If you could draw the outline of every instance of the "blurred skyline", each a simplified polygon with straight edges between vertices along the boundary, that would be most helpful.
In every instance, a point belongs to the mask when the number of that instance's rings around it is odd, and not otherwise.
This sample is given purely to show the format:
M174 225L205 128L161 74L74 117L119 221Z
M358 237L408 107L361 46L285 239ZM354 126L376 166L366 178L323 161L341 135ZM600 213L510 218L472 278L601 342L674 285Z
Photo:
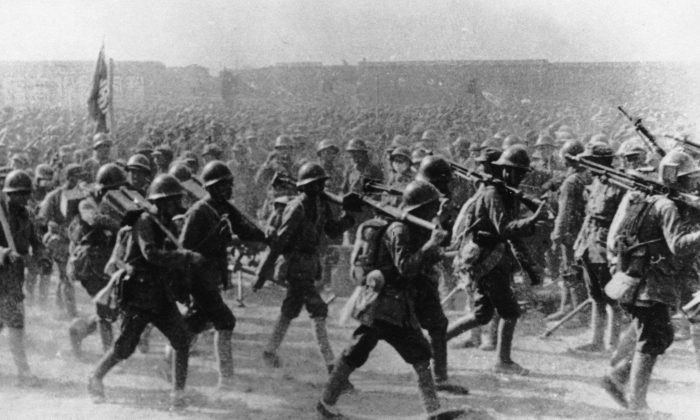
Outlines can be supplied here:
M222 68L258 67L281 62L316 61L326 64L355 63L365 58L370 61L540 59L552 61L669 61L700 62L700 51L695 44L700 37L700 3L689 0L668 1L656 0L619 1L471 0L460 1L362 0L321 1L317 0L207 0L195 1L173 0L0 0L0 61L69 60L94 60L104 38L108 56L117 60L160 61L169 66L202 65L215 72Z

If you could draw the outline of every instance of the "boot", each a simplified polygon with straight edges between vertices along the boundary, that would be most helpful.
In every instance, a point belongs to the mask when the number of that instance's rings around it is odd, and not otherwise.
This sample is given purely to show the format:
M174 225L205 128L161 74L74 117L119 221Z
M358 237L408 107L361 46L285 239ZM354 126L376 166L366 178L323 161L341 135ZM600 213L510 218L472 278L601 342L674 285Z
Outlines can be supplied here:
M99 403L104 402L105 398L103 379L106 374L116 365L121 361L115 354L112 349L103 356L95 370L89 379L88 384L88 392L95 403Z
M650 380L653 369L657 356L645 354L640 352L635 352L632 362L630 374L630 390L628 398L629 404L629 409L633 411L641 411L649 409L646 400L647 393Z
M103 348L103 352L105 353L111 349L113 342L113 337L112 324L108 321L104 319L98 319L97 325L99 332Z
M341 393L343 394L348 393L354 392L355 388L353 384L347 379L342 385ZM326 366L328 371L329 377L331 376L335 367L335 364L331 364Z
M82 354L81 344L84 338L85 338L94 332L97 328L97 323L95 319L76 318L71 324L69 328L69 334L72 352L76 358L80 358Z
M26 355L24 340L24 329L8 328L10 350L17 370L17 377L18 385L34 387L39 385L39 380L35 376L31 374Z
M695 354L698 367L700 370L700 324L696 323L691 323L690 327L691 339Z
M560 302L559 309L555 312L545 317L545 322L552 322L557 321L564 317L568 312L568 302L570 293L568 288L563 280L559 281Z
M434 381L429 366L429 362L422 362L412 365L418 377L418 385L426 413L433 413L440 409L440 405Z
M601 385L606 392L612 397L614 401L624 408L628 408L628 402L625 395L625 389L629 378L631 366L631 360L619 360L616 365L613 366L609 374L603 377Z
M448 326L446 337L448 341L460 335L465 332L477 327L481 326L481 323L477 321L475 317L471 314L457 320L450 326Z
M620 334L622 323L622 317L621 308L616 304L612 305L606 305L607 318L607 322L605 334L605 345L607 350L614 350L618 345L620 338Z
M431 340L431 344L433 356L432 364L434 377L437 391L441 391L461 395L468 395L469 392L467 388L457 384L452 383L448 380L447 365L447 343L444 330L436 329L438 330L429 331Z
M189 350L190 349L186 348L185 349L174 351L174 354L172 366L172 377L174 378L173 391L175 392L180 391L184 391L186 384L188 370Z
M312 319L314 327L314 333L321 353L326 365L332 365L335 359L332 348L329 341L326 325L326 317L316 317Z
M616 366L622 361L631 361L635 350L637 337L637 332L633 324L630 324L626 330L621 334L619 342L611 357L610 366L614 368Z
M576 351L587 352L600 352L604 350L604 328L606 320L606 305L602 303L593 301L592 305L591 318L592 337L591 342L575 348Z
M222 330L216 332L216 350L219 368L219 374L218 389L225 389L230 388L233 384L233 377L234 371L232 351L232 330Z
M330 376L328 382L324 388L321 399L318 403L316 409L323 419L344 419L345 417L336 410L335 406L339 397L343 391L344 384L349 382L349 377L354 369L348 365L342 357L336 361L334 366L331 370Z
M495 313L490 322L486 325L484 339L482 339L482 343L479 347L480 350L485 351L493 351L496 349L498 338L498 333L499 323L500 317Z
M281 365L277 352L288 330L291 320L281 314L276 323L269 341L263 353L263 361L270 367L279 368Z
M499 333L497 347L498 358L493 370L497 373L512 374L525 376L529 374L530 371L511 360L511 351L512 343L515 327L517 323L517 319L515 318L508 319L502 318L499 323Z

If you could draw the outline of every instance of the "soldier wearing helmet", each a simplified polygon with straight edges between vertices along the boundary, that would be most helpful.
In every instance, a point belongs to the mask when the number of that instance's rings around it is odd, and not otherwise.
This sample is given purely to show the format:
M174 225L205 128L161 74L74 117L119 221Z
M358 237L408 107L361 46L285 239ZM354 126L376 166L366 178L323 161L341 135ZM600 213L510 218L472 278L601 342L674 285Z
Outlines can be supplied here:
M432 154L428 150L421 148L415 148L411 153L411 164L413 171L417 172L421 163L426 156L430 156Z
M468 162L470 155L470 149L471 143L466 137L460 136L452 143L454 154L453 154L455 161L461 165L469 166Z
M342 169L339 168L336 160L340 150L331 139L324 139L319 142L316 148L316 153L318 157L318 162L323 168L328 176L328 179L326 183L326 189L333 193L338 193L342 190L343 176Z
M184 225L180 237L180 242L184 248L202 254L204 260L202 264L194 267L191 272L191 293L193 300L192 310L187 313L186 320L189 330L194 334L204 331L210 321L216 330L216 347L219 363L219 388L229 389L233 382L232 333L237 320L223 300L219 290L221 286L228 289L227 248L233 245L233 238L236 234L242 241L257 242L265 242L265 234L230 202L233 192L234 177L227 165L220 161L211 161L203 168L202 177L204 186L209 194L192 205L185 215Z
M620 158L623 168L628 171L632 171L637 170L645 164L647 156L647 150L641 142L635 139L629 139L620 144L616 154Z
M496 309L501 317L498 333L497 358L493 371L509 374L525 375L529 371L511 360L511 349L514 331L520 313L520 309L511 286L513 273L518 270L518 265L508 245L519 238L532 235L537 221L546 216L544 204L531 216L519 219L520 203L517 198L506 192L501 184L493 183L480 188L475 196L465 204L463 225L470 227L462 236L460 254L466 256L461 259L459 269L467 272L475 283L477 292L474 312L457 321L448 328L447 337L451 339L474 327L488 324ZM524 147L516 145L505 150L497 161L492 164L497 167L498 178L508 186L517 187L529 169L529 157Z
M31 257L27 261L27 275L25 280L26 300L31 304L35 302L35 286L37 286L39 295L38 300L42 308L47 301L50 282L50 277L53 266L51 259L45 247L43 251L33 250ZM45 227L37 220L40 204L46 196L54 187L54 172L50 165L41 163L36 167L34 176L32 194L28 204L29 215L33 224L42 237L45 232Z
M277 137L274 144L274 148L258 171L255 177L255 183L259 190L266 189L267 193L265 201L258 212L258 220L266 220L272 209L275 198L283 196L291 196L295 195L294 189L282 183L272 183L273 179L276 173L289 177L293 177L295 175L297 168L293 160L293 154L294 147L292 138L286 135L282 135Z
M391 172L389 176L388 187L401 191L413 180L414 174L411 168L411 156L408 148L400 146L393 149L390 155ZM382 201L393 206L400 204L400 196L392 195L385 193L382 198Z
M353 333L353 340L336 361L317 407L317 411L325 418L340 418L340 414L335 406L351 374L365 363L380 339L384 340L397 351L404 361L412 366L418 377L419 390L428 416L433 418L440 409L440 403L436 390L435 381L430 369L431 347L416 322L416 315L411 299L419 292L416 286L425 280L421 274L424 267L433 266L441 260L441 245L447 236L443 230L430 231L399 221L392 221L382 233L381 242L388 245L378 258L377 265L383 269L369 272L365 281L368 287L374 283L381 296L368 307L360 309L357 317L361 324ZM402 210L428 221L436 217L440 207L440 192L428 182L413 181L404 189ZM381 297L392 296L390 300Z
M337 238L355 223L350 213L343 213L339 218L335 217L327 201L321 199L328 176L319 164L310 162L303 165L299 170L296 185L300 193L287 204L278 227L270 235L270 252L280 256L277 260L276 275L287 281L287 293L282 304L280 315L275 325L271 336L263 352L263 359L270 367L280 367L277 352L283 341L291 321L299 316L301 309L305 307L314 324L314 331L324 362L330 369L335 359L334 354L329 342L326 327L328 308L314 285L319 280L320 248L325 237ZM344 211L357 210L344 204Z
M665 195L647 195L641 192L632 190L627 192L622 200L611 224L607 240L607 251L618 264L613 265L614 272L610 286L605 291L620 298L620 304L633 320L624 334L611 361L611 368L603 379L602 386L618 404L632 411L649 411L646 396L653 369L658 356L664 353L673 342L674 332L670 315L677 305L679 277L692 270L690 266L700 248L700 232L695 215L689 223L688 215L698 212L689 206L680 206ZM700 170L687 153L677 150L668 153L660 162L659 181L669 187L681 192L693 192L697 190L700 179ZM624 289L615 286L629 283L638 285L635 293L626 299L620 292ZM645 244L631 253L628 248L633 244Z
M345 194L352 192L361 193L364 191L364 184L366 179L383 182L384 177L382 169L371 161L369 155L369 149L364 141L358 138L353 138L347 144L345 150L350 156L350 164L345 171L342 189L342 193ZM359 224L372 217L372 213L368 208L355 215L357 224ZM349 243L354 243L354 239L355 232L352 230L348 232L348 239Z
M107 285L109 278L104 271L114 247L116 235L121 226L121 221L113 214L106 211L102 204L109 191L117 190L126 184L126 176L120 168L111 162L99 168L96 177L98 190L80 200L77 209L67 229L67 235L70 242L70 253L67 270L68 277L71 282L80 282L90 297L94 297L99 291ZM73 354L78 358L82 355L81 342L94 332L98 330L104 353L108 352L113 342L113 332L112 325L118 317L118 312L108 305L97 303L94 314L88 317L75 317L68 330Z
M439 145L438 144L439 137L437 132L432 129L428 129L423 132L421 137L421 141L425 146L429 150L433 151L437 151Z
M213 143L208 143L204 148L202 153L202 157L205 165L209 162L215 160L222 160L223 156L223 151L217 144Z
M552 137L545 134L544 135L540 135L534 145L535 151L533 155L534 162L533 163L536 168L541 170L546 173L552 174L555 170L560 169L557 164L554 156L557 148Z
M171 403L174 408L182 408L185 404L184 395L187 373L190 339L189 331L175 301L176 291L185 280L185 269L203 263L202 255L194 251L182 249L165 234L164 229L177 232L172 218L182 213L181 198L184 190L175 177L168 174L159 174L149 186L148 200L156 207L156 214L143 212L128 232L132 239L126 241L123 260L129 261L133 268L130 279L122 284L121 298L119 303L123 318L120 334L113 347L102 358L89 379L88 390L93 399L100 401L105 400L103 378L114 366L132 355L144 330L150 322L161 331L175 350Z
M151 182L151 168L149 159L145 156L140 154L132 155L127 162L127 178L131 189L137 191L140 195L145 197L147 192L148 187Z
M43 248L35 227L32 223L26 207L32 191L32 180L29 174L20 170L13 170L5 177L3 191L4 195L0 199L0 204L4 209L6 220L5 226L9 226L9 232L3 231L0 240L0 267L3 271L3 286L0 290L0 321L8 330L8 337L9 345L17 370L19 383L26 385L38 385L38 379L32 375L27 360L24 343L25 328L23 301L24 297L22 289L24 281L25 259L29 257L30 247L33 253L40 253ZM12 236L12 242L8 238L8 234Z
M69 280L66 270L69 255L68 250L69 246L68 229L69 224L78 213L78 203L87 195L79 185L82 174L82 166L75 164L70 164L64 169L65 179L64 184L49 192L39 206L37 218L42 230L46 232L43 238L43 242L51 259L55 262L59 270L59 282L56 294L56 303L58 307L65 311L70 318L75 317L77 313L73 283Z
M602 291L611 278L606 250L600 239L607 237L610 225L624 195L624 190L608 182L603 176L593 176L593 181L590 187L589 199L586 203L585 216L581 229L574 245L574 256L578 264L583 267L584 277L589 296L593 301L593 308L591 317L592 341L576 349L583 351L596 352L604 351L606 347L615 348L617 344L620 329L621 313L618 305ZM586 150L579 156L602 165L611 167L614 156L612 149L606 143L593 142L586 144ZM607 319L607 344L606 341L606 317ZM571 302L575 305L581 302Z
M238 141L232 147L231 159L227 163L227 165L236 178L236 182L234 185L234 195L237 206L247 214L255 215L260 206L261 201L259 191L255 183L255 177L258 169L256 162L253 161L248 144Z
M158 174L167 173L172 162L174 157L173 151L171 147L167 144L161 144L156 147L152 154L153 159L156 167L156 173Z
M558 311L548 316L546 321L557 321L567 314L575 306L568 306L572 302L581 302L585 294L582 276L582 269L577 263L573 254L574 241L580 230L583 223L585 212L585 188L589 184L589 180L584 169L565 156L580 156L584 151L584 145L577 140L567 140L561 150L562 158L567 169L566 177L558 189L558 210L550 237L552 250L558 257L560 264L557 270L559 274L560 305Z
M113 143L108 133L96 133L93 138L93 143L92 147L93 151L93 156L84 162L83 167L85 171L84 174L87 182L92 182L95 178L98 169L102 166L112 161L110 154L112 149Z

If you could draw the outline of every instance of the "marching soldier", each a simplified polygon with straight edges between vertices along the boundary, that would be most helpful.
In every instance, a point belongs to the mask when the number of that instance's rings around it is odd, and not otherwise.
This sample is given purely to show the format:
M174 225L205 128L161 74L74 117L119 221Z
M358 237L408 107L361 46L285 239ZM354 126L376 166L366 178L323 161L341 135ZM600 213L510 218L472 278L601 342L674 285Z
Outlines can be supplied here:
M412 301L420 284L429 281L422 273L422 267L433 266L442 259L441 246L447 234L439 229L429 234L426 230L398 221L393 221L381 237L376 269L368 273L365 282L377 297L365 307L355 307L355 313L361 324L354 332L352 342L336 361L327 384L317 405L317 410L324 419L337 419L344 418L335 407L337 401L352 373L366 362L371 352L380 340L384 340L395 349L406 363L411 364L418 377L418 384L425 409L431 419L441 419L454 418L463 411L440 412L440 402L437 395L434 379L430 369L431 348L420 329ZM428 182L414 181L407 186L403 195L403 210L423 219L431 220L437 215L440 205L440 192Z
M71 318L77 316L74 286L67 276L66 269L69 253L69 241L67 229L70 223L78 211L78 203L86 195L78 185L82 174L82 168L77 164L69 164L65 169L65 175L66 179L63 185L49 192L40 205L37 219L44 225L47 232L43 238L43 242L47 249L50 257L57 265L59 272L59 282L56 295L57 306L64 309Z
M621 316L620 308L615 302L606 296L603 290L611 277L606 254L605 243L610 225L625 191L607 181L599 176L594 176L590 189L589 198L586 203L586 215L574 246L574 256L577 262L583 269L585 282L589 297L593 300L592 314L591 318L592 338L591 342L577 348L577 350L584 351L598 352L604 350L607 342L608 347L616 348L620 328ZM606 166L611 167L614 155L612 150L606 143L592 142L587 145L587 150L579 156ZM607 313L607 329L605 327ZM581 303L574 301L574 305ZM605 336L607 331L607 341Z
M12 170L5 179L3 189L4 196L0 197L3 215L0 243L0 271L2 271L2 280L0 284L0 327L7 327L9 337L8 342L13 359L18 372L18 385L38 386L38 379L31 374L25 351L24 336L25 321L22 289L24 280L25 259L29 256L30 247L33 253L40 253L43 247L32 223L26 207L32 191L32 179L26 172L19 170Z
M328 204L322 197L326 180L328 176L320 165L315 163L306 163L300 168L296 185L300 193L287 204L278 227L270 239L271 252L281 255L277 262L279 270L287 283L287 292L281 308L281 313L276 323L269 341L263 352L263 358L270 367L280 367L280 362L277 352L285 336L291 321L299 315L302 307L306 308L314 324L314 332L326 366L331 370L334 356L327 334L326 323L328 307L321 297L314 285L319 278L320 270L319 244L324 236L337 237L354 224L353 217L346 213L339 218L334 217Z
M210 162L214 160L222 160L223 156L223 151L218 145L213 143L210 143L205 146L201 155L205 165Z
M113 143L108 133L97 133L93 138L93 156L83 163L84 174L87 179L87 182L91 183L95 179L98 169L111 161L110 156L111 150Z
M234 186L234 194L235 204L244 211L247 215L255 215L260 203L259 191L256 186L255 181L255 177L257 169L256 163L252 160L249 148L241 142L237 142L232 149L233 154L232 159L227 162L228 167L236 177L237 181Z
M151 181L151 165L149 160L145 155L135 154L128 159L126 169L129 186L136 191L142 196L146 196L148 187Z
M389 174L388 187L401 191L412 181L415 175L411 169L411 158L409 149L402 146L400 146L393 149L390 154L391 173ZM384 194L383 201L389 205L396 206L400 203L400 196L390 195L392 194Z
M584 196L587 183L585 169L570 160L564 159L567 170L567 175L559 189L558 196L558 210L550 238L552 243L552 252L559 255L560 267L560 306L558 311L546 317L546 321L556 321L567 315L567 304L571 302L575 303L572 308L582 301L583 293L582 269L577 263L573 254L574 241L580 230L583 223L585 206L586 201ZM562 158L568 155L577 156L584 152L584 146L577 140L568 140L562 147L561 152Z
M318 163L322 166L328 177L326 184L326 190L333 193L340 193L341 191L343 180L343 172L338 167L336 159L340 150L330 139L325 139L320 141L316 149L316 153L318 157Z
M273 178L276 173L287 176L294 176L295 172L295 167L292 154L294 146L291 137L286 135L281 135L276 138L274 146L274 151L269 154L265 162L255 176L255 183L258 187L267 189L267 195L266 200L258 213L258 220L266 220L272 209L272 204L275 198L282 196L291 196L295 195L294 189L282 183L273 183Z
M204 261L202 255L194 251L178 248L178 244L171 241L165 231L173 232L175 228L172 219L183 211L180 202L183 191L178 181L172 175L162 174L157 176L151 185L148 198L158 210L155 216L144 211L133 226L131 236L128 240L125 255L128 277L122 279L120 305L123 316L121 332L112 349L102 358L89 380L88 389L90 394L97 403L105 400L103 378L114 366L132 355L146 326L151 323L163 333L175 351L173 370L173 389L171 395L172 408L179 409L186 404L184 393L187 377L190 337L187 327L175 301L173 287L184 281L185 272L190 265L196 267Z
M173 149L167 144L161 144L156 147L152 154L156 168L158 174L167 173L172 162L174 157Z
M113 249L117 232L120 226L120 221L103 212L99 211L98 207L103 197L109 190L116 189L126 184L126 176L116 164L106 164L97 172L96 181L98 189L96 193L82 200L79 204L79 213L75 215L68 228L68 234L70 241L70 255L68 265L69 281L79 281L90 297L94 297L107 283L109 279L104 271ZM84 339L96 331L99 333L104 353L110 349L113 339L112 323L116 321L118 313L108 306L97 303L94 315L86 319L81 317L74 319L69 328L69 336L73 353L77 358L82 355L81 344Z
M607 249L615 266L615 271L610 286L606 291L619 298L619 302L632 319L629 329L624 332L610 363L611 369L603 379L602 386L619 405L634 411L648 410L646 399L650 379L656 360L673 342L674 334L670 314L677 304L679 275L686 267L679 266L678 259L696 254L700 243L700 232L687 230L680 206L663 195L646 196L640 192L630 191L623 198L611 224L607 240ZM674 150L662 158L658 181L681 192L691 192L696 190L700 181L700 169L685 152ZM628 289L624 284L633 285Z
M45 248L42 252L32 252L31 257L27 261L27 275L25 281L25 289L27 296L27 301L33 304L35 297L35 286L38 284L39 303L43 306L48 297L48 292L50 284L50 277L52 270L53 264ZM32 193L28 206L30 217L38 235L41 239L46 232L41 230L46 228L40 224L37 219L40 205L44 198L54 187L54 175L53 170L49 164L38 164L35 170L35 174Z
M243 241L258 242L265 242L265 234L230 203L234 179L226 164L220 161L212 161L205 166L202 173L203 184L209 195L193 204L187 211L180 238L181 245L186 249L202 254L204 262L193 269L191 275L191 293L193 301L191 309L185 318L189 331L194 334L204 331L208 322L213 323L216 333L216 349L219 366L219 388L225 389L233 384L232 335L236 320L232 312L222 299L219 289L228 287L228 254L227 247L232 245L234 233Z
M359 193L363 193L365 179L371 179L382 183L384 176L380 167L371 162L369 155L369 150L365 142L360 139L355 138L350 140L346 146L345 151L349 154L351 162L344 175L342 193L345 194L352 192ZM372 210L365 209L360 213L355 215L357 224L359 224L372 217ZM348 243L354 243L355 231L347 231Z
M466 225L470 227L469 239L462 246L471 249L471 258L464 261L465 268L476 283L475 309L473 313L457 321L448 328L447 337L451 339L474 327L488 324L496 309L501 317L499 324L497 350L497 360L493 370L497 373L525 375L529 372L511 359L512 340L520 309L511 286L513 273L517 270L517 264L508 241L533 234L536 222L546 215L544 203L531 217L516 219L519 213L520 203L501 186L496 184L489 184L479 189L465 216L468 221ZM517 145L505 150L501 156L493 165L501 168L499 177L508 186L517 187L525 176L530 167L530 160L524 147Z

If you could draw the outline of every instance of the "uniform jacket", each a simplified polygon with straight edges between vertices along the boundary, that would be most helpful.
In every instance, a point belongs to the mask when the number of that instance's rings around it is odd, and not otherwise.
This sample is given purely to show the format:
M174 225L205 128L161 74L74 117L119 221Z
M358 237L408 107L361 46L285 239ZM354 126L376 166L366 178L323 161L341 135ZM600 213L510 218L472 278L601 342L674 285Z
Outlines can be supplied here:
M607 248L613 262L617 259L616 239L620 233L620 227L627 213L627 209L634 200L647 200L651 204L651 208L639 225L640 229L637 233L637 242L643 242L659 239L663 240L646 246L647 251L648 265L644 272L636 303L643 305L653 302L658 302L671 306L676 305L678 297L678 286L680 281L679 270L686 268L679 264L679 259L684 259L698 252L700 248L700 231L690 231L688 224L684 221L676 203L663 196L656 196L646 197L640 193L632 191L626 193L612 222L607 239Z
M577 171L573 168L570 168L566 178L559 189L558 198L558 209L551 237L553 242L562 244L569 247L573 246L575 239L579 232L583 223L586 203L584 196L586 185L586 181L583 172Z
M156 312L176 303L171 289L170 282L184 281L185 271L192 255L191 251L177 249L177 245L169 241L164 233L152 219L151 215L142 213L132 229L131 237L127 243L126 256L125 260L133 267L133 271L129 279L123 284L121 305L127 308L134 308ZM176 230L172 221L161 219L161 223L172 232Z
M42 244L39 240L34 226L31 221L28 210L24 207L12 205L3 198L0 198L0 203L3 207L7 216L9 226L18 254L26 257L29 253L30 249L35 253L41 252L43 248ZM22 259L20 259L12 265L6 257L10 250L4 231L0 228L0 297L8 297L13 300L18 301L22 301L24 296L22 290L24 278L24 264Z
M574 254L577 259L582 258L587 252L589 260L593 263L607 263L605 246L609 227L615 215L621 200L625 192L620 188L614 185L601 181L600 177L595 177L591 185L589 197L586 203L586 215L581 229L574 245Z
M346 214L336 219L333 214L328 203L320 197L312 197L302 192L288 203L284 210L279 227L270 244L272 250L282 255L277 264L283 265L287 269L277 269L281 272L285 272L288 280L298 279L317 280L320 275L320 248L323 244L324 236L335 238L339 236L354 224L353 218Z

